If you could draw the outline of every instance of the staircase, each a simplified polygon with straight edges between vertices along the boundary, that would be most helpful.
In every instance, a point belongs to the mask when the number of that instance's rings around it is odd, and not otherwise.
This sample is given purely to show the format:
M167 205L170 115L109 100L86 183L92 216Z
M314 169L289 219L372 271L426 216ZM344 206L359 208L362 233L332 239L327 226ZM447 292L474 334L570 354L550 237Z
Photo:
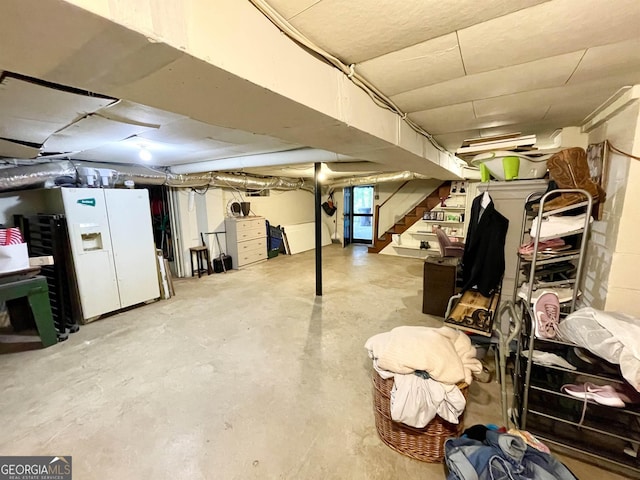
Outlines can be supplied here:
M392 227L387 230L378 238L374 238L374 244L368 248L368 253L378 253L392 242L392 234L401 234L418 221L422 219L424 213L430 211L440 203L440 197L448 197L450 190L451 182L447 181L442 184L427 196L402 218L395 223Z

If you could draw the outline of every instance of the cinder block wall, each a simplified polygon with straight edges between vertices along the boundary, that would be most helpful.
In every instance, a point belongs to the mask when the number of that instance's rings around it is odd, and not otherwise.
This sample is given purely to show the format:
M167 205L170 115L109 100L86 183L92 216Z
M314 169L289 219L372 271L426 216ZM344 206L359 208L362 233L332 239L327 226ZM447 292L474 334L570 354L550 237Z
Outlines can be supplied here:
M608 171L607 194L602 220L593 222L588 248L587 264L585 265L583 303L598 309L623 312L640 317L640 227L640 162L610 151ZM639 122L640 108L636 101L589 134L589 143L598 143L606 139L625 152L640 156L640 126Z

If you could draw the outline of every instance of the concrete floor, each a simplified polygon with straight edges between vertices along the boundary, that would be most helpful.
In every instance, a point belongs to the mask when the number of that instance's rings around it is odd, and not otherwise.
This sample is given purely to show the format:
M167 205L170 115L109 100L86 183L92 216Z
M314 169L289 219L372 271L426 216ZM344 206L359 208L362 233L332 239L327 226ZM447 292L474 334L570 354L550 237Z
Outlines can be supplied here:
M289 257L281 256L245 270L176 282L177 297L115 315L85 326L65 342L47 349L0 356L1 425L0 450L1 455L73 455L74 478L83 480L100 479L431 479L445 479L444 466L411 460L391 450L378 439L374 424L370 377L371 365L363 346L369 336L403 324L438 326L438 320L422 314L422 261L366 253L366 247L356 246L345 249L333 245L324 248L324 296L316 299L313 251ZM499 385L475 383L470 388L466 423L500 423ZM562 458L580 478L617 479L623 478L570 459Z

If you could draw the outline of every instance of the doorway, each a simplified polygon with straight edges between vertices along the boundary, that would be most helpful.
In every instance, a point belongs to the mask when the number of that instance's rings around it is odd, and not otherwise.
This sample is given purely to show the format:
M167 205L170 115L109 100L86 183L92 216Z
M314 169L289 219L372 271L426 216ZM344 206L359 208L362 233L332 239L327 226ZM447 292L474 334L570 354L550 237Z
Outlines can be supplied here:
M350 243L354 243L373 244L373 216L374 186L355 186L344 188L344 203L345 207L344 220L345 246L348 237Z

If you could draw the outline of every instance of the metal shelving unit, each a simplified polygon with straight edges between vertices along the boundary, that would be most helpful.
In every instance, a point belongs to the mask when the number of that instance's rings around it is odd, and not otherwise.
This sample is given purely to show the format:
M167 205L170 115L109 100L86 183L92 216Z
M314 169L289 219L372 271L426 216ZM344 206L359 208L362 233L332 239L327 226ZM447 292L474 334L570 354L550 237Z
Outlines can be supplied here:
M585 190L558 190L541 195L539 212L543 212L534 220L535 213L524 212L521 238L524 243L533 221L537 221L536 230L538 235L533 238L533 251L530 258L524 259L518 255L518 269L521 278L516 284L514 291L522 328L517 347L514 374L514 422L519 428L528 430L558 451L593 463L604 464L611 469L640 479L640 460L625 453L625 448L640 444L640 409L633 406L623 408L609 407L571 396L562 392L561 387L565 384L593 381L600 384L625 384L620 374L613 368L608 371L592 369L583 365L575 370L561 367L538 364L533 361L533 350L552 352L566 359L577 345L557 339L542 339L535 337L534 316L531 299L534 289L557 286L573 288L571 299L561 303L561 319L575 310L586 252L587 240L593 200ZM548 237L540 236L542 221L550 216L570 213L579 209L586 214L583 228ZM546 239L566 237L578 235L574 251L549 258L542 256L539 251L539 244ZM577 193L584 195L586 201L544 213L544 205L551 193ZM549 281L542 281L536 269L562 263L570 262L575 267L571 273L563 278L553 278ZM522 281L528 281L527 299L523 299L516 294ZM540 195L532 193L527 201Z
M47 280L52 313L59 340L65 340L69 334L78 331L81 316L79 296L78 296L65 216L60 214L52 215L41 214L28 217L19 216L17 220L25 233L25 239L28 243L31 256L53 256L54 264L41 267L41 273Z

